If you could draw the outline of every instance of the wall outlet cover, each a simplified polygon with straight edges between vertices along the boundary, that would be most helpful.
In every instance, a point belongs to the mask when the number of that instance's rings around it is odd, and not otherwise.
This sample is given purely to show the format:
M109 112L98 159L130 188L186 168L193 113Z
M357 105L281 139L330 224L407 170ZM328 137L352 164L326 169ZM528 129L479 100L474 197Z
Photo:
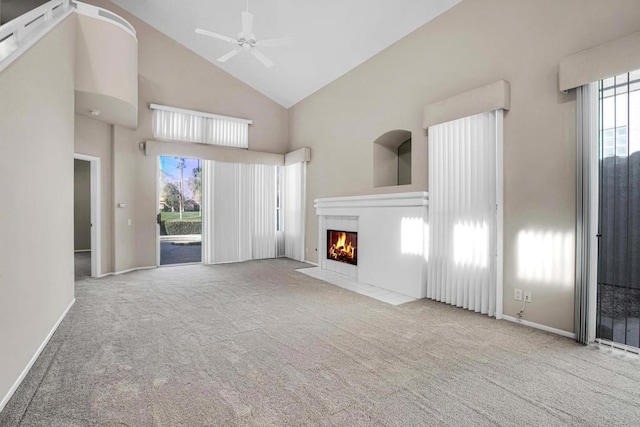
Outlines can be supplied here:
M516 289L518 288L514 289L514 299L518 301L522 301L523 293L522 289Z
M531 303L532 301L532 292L530 291L525 291L524 294L524 299L527 303Z

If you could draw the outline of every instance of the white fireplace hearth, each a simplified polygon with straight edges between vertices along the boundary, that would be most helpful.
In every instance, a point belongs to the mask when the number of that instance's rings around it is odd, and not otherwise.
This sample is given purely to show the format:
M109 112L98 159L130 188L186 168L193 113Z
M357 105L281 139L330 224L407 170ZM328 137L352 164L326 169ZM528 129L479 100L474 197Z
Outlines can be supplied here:
M318 243L319 268L323 271L341 274L366 284L418 299L425 297L428 250L428 192L412 192L390 194L316 199L314 205L319 218ZM333 230L357 233L357 266L332 260L327 258L327 230Z

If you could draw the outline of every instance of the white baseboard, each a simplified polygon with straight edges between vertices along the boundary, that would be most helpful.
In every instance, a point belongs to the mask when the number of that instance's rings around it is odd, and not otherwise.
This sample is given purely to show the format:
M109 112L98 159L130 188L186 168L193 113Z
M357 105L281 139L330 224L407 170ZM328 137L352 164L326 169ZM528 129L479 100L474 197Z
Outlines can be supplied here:
M511 316L503 315L503 320L521 324L530 327L538 329L573 339L576 339L576 334L570 332L555 328L522 319L519 319Z
M74 250L74 253L80 253L91 252L91 249L83 249L79 250Z
M29 362L13 385L0 403L0 412L2 411L24 379L38 358L61 323L75 302L75 297L69 304L55 324L34 355Z
M317 267L319 267L319 264L308 260L304 260L303 262L313 265Z
M113 275L119 275L136 271L140 270L155 269L158 267L156 266L148 266L144 267L137 267L125 270L114 272L105 273L98 276L97 277L97 278L101 278Z

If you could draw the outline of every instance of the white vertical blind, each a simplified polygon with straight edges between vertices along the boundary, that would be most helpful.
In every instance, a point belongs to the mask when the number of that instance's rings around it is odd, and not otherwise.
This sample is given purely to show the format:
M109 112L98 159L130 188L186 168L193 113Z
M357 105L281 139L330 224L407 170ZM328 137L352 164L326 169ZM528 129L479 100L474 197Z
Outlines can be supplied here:
M204 120L205 126L204 138L203 142L207 144L213 144L231 147L248 148L248 124L235 121L224 120L213 118L207 118Z
M284 195L283 199L284 217L284 236L285 256L292 259L300 261L304 261L305 257L304 238L305 193L306 189L305 183L306 179L306 163L303 162L284 166Z
M429 127L429 172L430 194L429 219L430 233L427 297L433 299L492 316L496 314L496 160L497 128L496 110Z
M154 138L160 139L184 141L189 142L203 142L203 124L204 118L190 114L168 111L158 110L154 110L153 119L153 132Z
M177 109L152 105L153 111L153 136L157 139L183 141L217 145L240 148L248 148L248 129L250 121L242 119L229 118L188 110Z
M277 168L273 166L261 165L245 165L251 168L253 182L252 201L253 218L252 247L252 259L257 259L272 258L276 257L276 178Z
M204 243L203 260L206 264L243 261L252 259L273 258L276 254L275 211L276 207L275 190L276 166L216 162L204 160L203 165L203 239Z

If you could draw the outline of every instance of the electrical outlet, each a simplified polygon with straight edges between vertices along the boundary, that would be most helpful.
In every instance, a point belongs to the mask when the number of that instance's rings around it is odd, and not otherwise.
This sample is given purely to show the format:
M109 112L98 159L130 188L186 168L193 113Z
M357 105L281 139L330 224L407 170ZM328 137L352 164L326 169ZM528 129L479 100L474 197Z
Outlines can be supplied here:
M523 297L522 289L516 289L518 288L514 289L514 299L518 301L522 301L522 295Z
M530 291L525 291L524 294L524 298L525 302L530 303L532 302L532 292Z

